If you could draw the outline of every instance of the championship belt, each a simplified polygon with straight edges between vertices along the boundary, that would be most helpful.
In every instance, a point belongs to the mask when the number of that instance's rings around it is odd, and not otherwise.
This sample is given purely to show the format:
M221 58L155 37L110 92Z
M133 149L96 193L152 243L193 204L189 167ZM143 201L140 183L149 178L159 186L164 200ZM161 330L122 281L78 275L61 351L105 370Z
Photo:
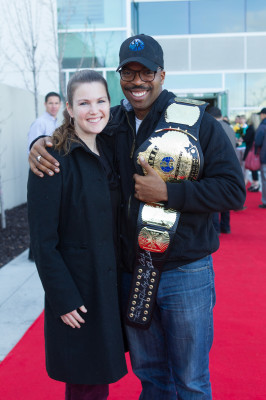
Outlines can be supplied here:
M200 177L203 166L203 157L199 142L199 132L201 120L206 107L207 103L198 101L174 98L170 100L154 132L137 150L134 156L137 170L139 174L147 173L139 164L139 157L143 156L148 163L159 175L166 182L173 183L179 183L185 180L195 181ZM180 216L180 211L167 208L161 203L145 203L141 202L138 216L137 229L136 261L133 276L126 318L126 324L147 330L151 323L153 310L163 266L173 242Z

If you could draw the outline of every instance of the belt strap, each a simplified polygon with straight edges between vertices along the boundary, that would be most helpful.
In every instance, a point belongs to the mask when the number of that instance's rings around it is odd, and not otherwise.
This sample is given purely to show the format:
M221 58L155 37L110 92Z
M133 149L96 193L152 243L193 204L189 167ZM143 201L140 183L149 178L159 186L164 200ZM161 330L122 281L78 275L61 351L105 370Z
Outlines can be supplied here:
M144 329L148 329L151 323L153 310L163 265L168 253L170 243L175 233L179 221L180 213L171 209L164 209L163 205L159 204L151 204L141 203L137 226L138 236L138 242L136 260L136 264L134 270L130 295L126 318L126 323L133 326Z

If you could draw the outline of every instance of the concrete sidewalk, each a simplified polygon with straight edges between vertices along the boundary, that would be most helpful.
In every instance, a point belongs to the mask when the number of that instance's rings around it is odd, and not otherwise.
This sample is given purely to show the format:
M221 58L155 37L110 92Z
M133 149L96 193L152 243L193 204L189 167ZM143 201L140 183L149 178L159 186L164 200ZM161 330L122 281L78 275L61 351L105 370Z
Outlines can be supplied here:
M42 312L44 304L44 293L37 271L36 267L34 262L28 260L28 249L23 253L0 269L0 362L8 354L20 339L29 327L40 314Z

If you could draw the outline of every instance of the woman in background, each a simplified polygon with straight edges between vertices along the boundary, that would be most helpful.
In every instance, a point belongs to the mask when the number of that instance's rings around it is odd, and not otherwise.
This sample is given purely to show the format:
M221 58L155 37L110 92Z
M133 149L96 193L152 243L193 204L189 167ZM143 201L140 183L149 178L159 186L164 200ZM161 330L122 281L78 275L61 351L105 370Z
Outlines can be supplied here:
M243 160L245 160L248 154L248 153L251 149L255 139L255 133L260 123L260 119L258 115L256 113L252 113L249 119L248 120L248 126L243 141L245 142L246 146L245 152L243 158ZM255 192L259 191L260 186L259 181L258 170L256 171L251 171L252 179L251 185L247 190L251 192Z

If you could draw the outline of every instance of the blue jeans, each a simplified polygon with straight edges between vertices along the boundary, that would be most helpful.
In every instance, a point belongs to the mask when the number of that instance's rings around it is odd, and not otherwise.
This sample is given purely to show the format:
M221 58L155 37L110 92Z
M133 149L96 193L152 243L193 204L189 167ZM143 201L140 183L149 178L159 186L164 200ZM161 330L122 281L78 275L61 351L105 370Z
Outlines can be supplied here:
M142 385L141 400L208 400L212 398L209 374L209 353L213 339L213 309L215 302L214 275L212 264L212 257L210 256L173 270L163 272L160 282L151 326L148 331L126 326L126 330L132 366L134 372L141 381ZM125 273L123 277L123 304L125 308L132 278L131 274Z

